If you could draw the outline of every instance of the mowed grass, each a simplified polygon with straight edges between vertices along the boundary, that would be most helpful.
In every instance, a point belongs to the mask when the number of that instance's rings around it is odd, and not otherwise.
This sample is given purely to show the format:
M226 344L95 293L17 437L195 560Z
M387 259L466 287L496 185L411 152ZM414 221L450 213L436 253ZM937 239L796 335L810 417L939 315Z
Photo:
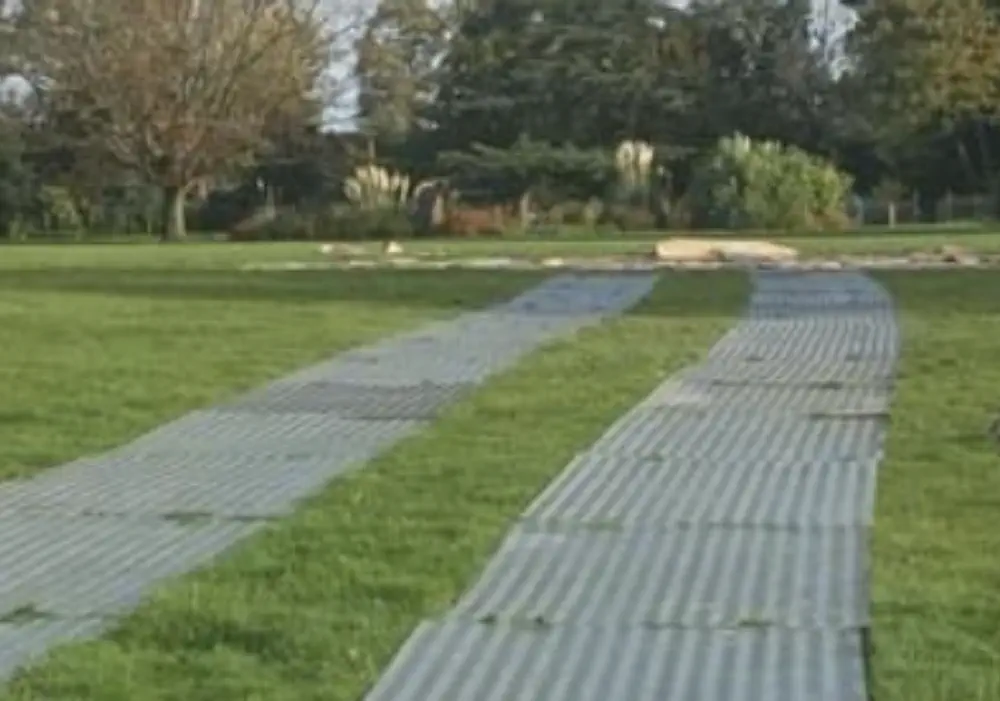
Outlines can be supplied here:
M763 234L732 232L655 232L648 234L607 234L599 237L534 238L528 235L523 238L437 241L419 241L403 245L409 253L447 258L468 257L516 257L539 259L550 257L585 258L628 256L649 256L656 241L672 237L762 239L793 247L804 256L847 256L906 255L917 252L932 252L944 246L954 246L967 251L985 254L1000 253L1000 231L983 229L954 231L898 229L850 232L835 234L804 233L800 234ZM368 251L374 254L379 250L371 246Z
M656 241L674 236L763 239L791 246L805 256L880 255L906 255L917 252L933 252L944 246L955 246L970 252L1000 255L1000 230L977 225L951 227L931 226L890 229L875 227L839 233L799 233L785 234L713 231L626 233L597 232L579 226L553 236L528 234L503 238L457 239L420 239L402 242L406 255L446 259L510 257L533 260L552 258L648 257ZM0 272L8 268L31 269L73 268L82 265L116 269L195 268L237 269L248 264L273 263L321 264L330 260L330 256L321 253L321 242L301 242L225 244L193 242L184 246L122 243L94 245L65 244L44 246L18 245L0 247ZM365 257L380 257L382 245L377 242L347 242L349 247Z
M244 273L225 267L225 245L184 247L49 247L45 249L0 249L0 479L28 475L40 469L119 444L189 410L210 404L302 365L396 331L511 297L543 278L538 274L466 272L348 272ZM118 253L102 258L101 251Z
M873 620L875 701L995 701L1000 698L1000 442L988 435L989 423L1000 415L1000 272L982 272L900 273L879 275L896 298L901 314L904 347L900 379L894 400L887 455L880 471L874 542Z
M286 520L280 521L209 568L163 587L108 638L58 649L49 660L20 674L0 697L13 700L206 701L257 699L269 701L358 701L420 619L443 611L471 582L513 520L537 492L616 418L667 376L698 359L744 308L748 281L738 273L665 274L653 295L632 313L538 351L452 409L428 430L403 442L364 469L336 482Z

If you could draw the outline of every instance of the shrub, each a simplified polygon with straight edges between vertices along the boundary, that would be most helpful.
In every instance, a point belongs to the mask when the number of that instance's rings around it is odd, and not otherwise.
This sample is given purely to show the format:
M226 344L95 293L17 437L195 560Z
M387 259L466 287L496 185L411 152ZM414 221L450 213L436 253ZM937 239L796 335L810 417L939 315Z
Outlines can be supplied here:
M829 163L800 149L775 142L755 142L738 134L721 139L709 158L696 168L689 191L692 217L695 224L704 227L790 230L839 228L846 225L845 204L853 180Z
M395 208L361 209L341 206L328 208L318 219L316 227L316 238L331 240L391 240L410 238L414 233L414 225L405 212Z
M690 199L686 194L671 205L666 215L666 225L668 229L677 230L690 229L694 221Z
M334 206L323 210L309 210L279 209L273 216L250 225L235 227L230 234L230 240L247 241L337 240L372 240L409 238L413 233L413 226L405 213L395 209L377 209L365 210L347 206Z
M621 231L627 232L642 231L649 231L656 228L656 217L647 207L625 204L612 204L604 210L603 222Z

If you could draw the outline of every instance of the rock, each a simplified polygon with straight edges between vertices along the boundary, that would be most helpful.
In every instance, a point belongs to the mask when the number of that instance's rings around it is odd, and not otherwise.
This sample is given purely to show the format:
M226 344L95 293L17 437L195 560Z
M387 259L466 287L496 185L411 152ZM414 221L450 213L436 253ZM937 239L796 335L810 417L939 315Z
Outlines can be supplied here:
M943 262L961 265L977 265L979 262L979 257L974 254L970 253L959 247L954 245L945 245L939 248L937 252Z
M958 262L956 261L967 254L963 249L954 245L944 245L936 248L936 253L944 262Z
M383 254L389 256L401 255L403 252L403 247L398 242L389 240L385 243L383 247Z
M935 262L935 255L923 251L915 251L910 253L908 257L909 261L915 264L924 265Z
M566 262L564 259L557 257L550 257L552 258L547 258L542 261L542 266L548 268L560 268L566 266Z
M333 256L363 256L367 253L363 246L337 243L325 243L320 246L320 253L324 255Z
M795 249L765 241L670 238L656 243L653 254L657 260L675 262L700 262L705 263L732 262L758 263L795 261L798 257L798 253Z
M463 266L472 269L489 269L489 270L510 268L514 266L516 262L514 259L507 257L485 257L481 258L471 258L463 260Z
M417 258L410 256L393 256L392 260L387 263L394 267L411 268L420 267L421 261Z

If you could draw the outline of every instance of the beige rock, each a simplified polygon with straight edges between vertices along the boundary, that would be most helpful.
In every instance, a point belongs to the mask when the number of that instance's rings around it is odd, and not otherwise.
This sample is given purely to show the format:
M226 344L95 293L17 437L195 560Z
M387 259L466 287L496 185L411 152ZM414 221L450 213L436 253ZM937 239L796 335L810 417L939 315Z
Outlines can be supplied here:
M766 241L671 238L657 242L654 249L654 257L661 261L684 262L718 262L722 261L755 263L762 262L781 262L797 260L798 253L795 249Z
M391 256L399 255L403 253L403 247L398 242L389 240L385 243L383 247L383 254Z
M320 246L320 253L324 255L335 256L362 256L366 254L366 249L362 246L349 244L335 243L325 243Z
M955 245L943 245L936 249L935 253L939 261L945 263L969 266L973 266L977 265L981 262L979 256Z

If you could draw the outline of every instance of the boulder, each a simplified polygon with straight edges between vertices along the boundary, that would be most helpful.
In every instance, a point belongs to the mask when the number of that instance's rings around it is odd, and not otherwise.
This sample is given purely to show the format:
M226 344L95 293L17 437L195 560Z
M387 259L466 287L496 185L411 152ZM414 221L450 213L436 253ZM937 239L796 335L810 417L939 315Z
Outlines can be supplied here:
M953 245L943 245L937 249L937 253L943 262L948 263L962 265L977 265L980 259L974 254L969 253L960 247Z
M383 254L389 256L397 256L403 254L403 247L398 242L389 240L383 245Z
M740 240L671 238L660 241L655 244L653 255L658 260L672 262L747 262L754 263L795 261L798 257L798 253L795 249L766 241Z

